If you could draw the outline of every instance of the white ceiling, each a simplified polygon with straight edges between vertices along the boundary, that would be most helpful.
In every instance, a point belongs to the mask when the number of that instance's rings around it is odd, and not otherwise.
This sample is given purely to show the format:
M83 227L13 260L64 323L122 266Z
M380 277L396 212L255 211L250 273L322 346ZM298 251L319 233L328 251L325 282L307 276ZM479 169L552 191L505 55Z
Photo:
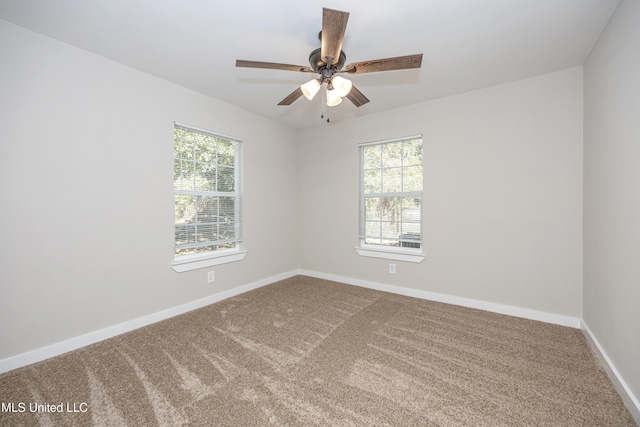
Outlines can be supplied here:
M354 83L371 101L358 109L348 101L329 109L332 122L571 67L583 63L620 0L310 0L16 0L0 0L0 18L227 102L293 127L300 128L321 125L321 96L309 101L302 97L288 107L278 106L278 102L314 75L287 71L235 68L235 59L277 62L307 66L309 53L319 46L318 33L321 28L322 7L350 12L343 49L347 57L346 63L420 53L424 54L422 69L393 71L350 76Z

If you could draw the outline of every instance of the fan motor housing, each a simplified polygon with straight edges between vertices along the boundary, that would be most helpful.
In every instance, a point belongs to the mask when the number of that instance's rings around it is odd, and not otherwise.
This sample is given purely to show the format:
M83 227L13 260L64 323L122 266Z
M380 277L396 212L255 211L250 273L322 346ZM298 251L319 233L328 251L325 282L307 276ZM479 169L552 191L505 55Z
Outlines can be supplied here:
M324 62L321 57L321 47L311 52L309 56L309 61L311 68L315 71L320 71L324 67L330 67L336 70L341 70L344 65L346 61L346 54L341 49L339 58L337 64L329 65Z

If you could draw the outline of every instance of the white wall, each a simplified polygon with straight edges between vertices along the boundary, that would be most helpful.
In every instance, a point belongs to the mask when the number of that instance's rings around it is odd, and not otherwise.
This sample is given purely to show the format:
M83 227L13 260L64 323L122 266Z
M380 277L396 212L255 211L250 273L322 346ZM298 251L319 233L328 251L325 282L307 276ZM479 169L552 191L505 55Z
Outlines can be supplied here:
M295 148L293 130L231 106L0 20L0 184L1 188L0 255L0 360L15 355L295 269L297 264L294 240L281 238L295 230ZM216 283L206 284L206 269L177 274L170 267L173 255L172 122L185 122L244 139L245 232L248 255L243 261L215 267Z
M581 318L582 282L582 67L554 73L436 100L336 124L325 125L300 132L298 188L299 200L299 267L304 270L461 297ZM388 274L388 260L360 257L354 250L358 242L358 143L414 134L424 134L424 236L427 259L419 264L397 262L397 275Z
M640 133L640 3L636 0L622 0L619 6L584 65L584 241L584 320L635 396L640 396Z

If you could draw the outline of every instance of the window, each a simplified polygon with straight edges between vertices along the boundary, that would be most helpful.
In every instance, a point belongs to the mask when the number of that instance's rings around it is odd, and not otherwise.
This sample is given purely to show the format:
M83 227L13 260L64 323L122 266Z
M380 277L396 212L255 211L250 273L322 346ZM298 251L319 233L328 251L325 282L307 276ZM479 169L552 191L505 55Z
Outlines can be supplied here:
M360 144L361 179L360 184L360 247L356 249L360 255L418 262L422 261L422 220L423 174L422 136L414 136L405 138L372 143Z
M240 249L242 238L241 192L241 143L239 139L217 134L201 129L176 123L174 127L174 175L175 247L173 268L179 272L242 259L245 255Z

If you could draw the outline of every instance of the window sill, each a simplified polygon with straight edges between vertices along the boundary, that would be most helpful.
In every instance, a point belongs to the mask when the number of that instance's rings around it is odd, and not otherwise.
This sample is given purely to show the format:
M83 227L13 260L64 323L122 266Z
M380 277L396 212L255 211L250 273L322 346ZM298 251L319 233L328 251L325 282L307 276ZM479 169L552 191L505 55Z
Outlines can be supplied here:
M234 251L226 253L213 255L210 254L197 256L185 256L180 259L173 262L171 268L177 272L183 272L233 262L242 260L246 255L248 251Z
M425 255L421 252L398 249L394 250L375 248L366 248L358 247L360 248L355 248L356 252L361 256L379 258L417 263L421 262L425 259Z

